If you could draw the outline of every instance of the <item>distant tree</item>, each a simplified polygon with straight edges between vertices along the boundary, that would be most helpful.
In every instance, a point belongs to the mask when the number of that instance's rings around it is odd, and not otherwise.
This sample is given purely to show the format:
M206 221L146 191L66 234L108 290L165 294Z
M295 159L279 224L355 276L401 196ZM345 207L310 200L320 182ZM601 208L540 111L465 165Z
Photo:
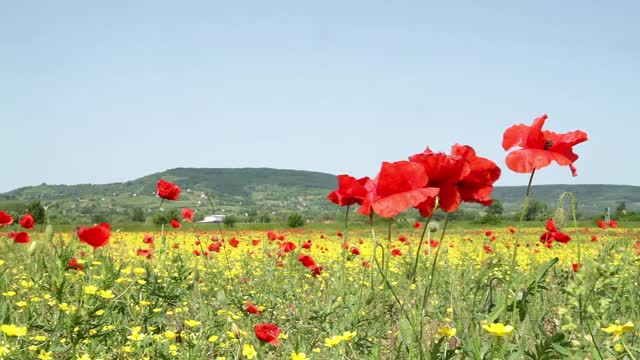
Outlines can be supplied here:
M500 216L503 214L504 210L503 205L501 200L497 199L493 199L493 201L486 209L486 213L489 215Z
M627 204L623 201L617 205L617 206L615 210L614 216L618 218L619 218L625 215L627 210L626 205Z
M152 223L156 225L169 224L173 218L178 219L179 219L180 215L176 209L170 209L172 210L161 212L157 212L152 218Z
M226 227L230 227L230 228L234 227L238 220L235 216L231 215L227 215L229 216L225 216L223 222Z
M145 220L145 216L144 212L142 208L137 207L132 210L130 219L134 222L144 222Z
M45 222L45 216L46 218L45 210L40 201L34 201L28 205L27 210L34 218L37 224L44 224Z
M528 205L525 215L525 219L523 220L529 221L538 220L543 218L547 216L547 205L539 200L534 199L530 199Z
M480 225L499 225L501 222L501 218L498 216L493 214L487 213L478 219L474 221L476 223Z
M261 223L269 223L271 222L271 218L268 215L264 214L260 216L258 220Z
M305 221L304 217L301 214L297 213L293 213L289 215L288 220L288 226L291 228L296 228L301 227L304 225Z

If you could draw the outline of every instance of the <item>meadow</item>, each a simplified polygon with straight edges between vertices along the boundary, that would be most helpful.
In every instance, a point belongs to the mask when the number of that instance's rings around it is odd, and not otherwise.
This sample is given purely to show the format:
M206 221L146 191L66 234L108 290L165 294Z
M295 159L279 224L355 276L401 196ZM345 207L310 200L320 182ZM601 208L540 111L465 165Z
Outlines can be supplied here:
M154 359L158 358L205 359L306 359L423 358L621 358L638 354L638 338L626 323L638 320L639 231L632 229L579 228L568 231L574 241L547 247L539 239L544 229L491 228L471 230L436 231L430 240L424 239L415 281L411 281L415 257L424 228L392 229L391 234L376 234L384 249L372 260L374 240L370 231L360 230L327 233L319 230L253 231L200 231L193 225L191 230L148 233L114 231L107 246L94 250L72 233L36 232L28 244L16 244L3 237L0 280L2 332L0 354L4 359ZM276 324L279 347L255 337L255 325ZM509 267L514 246L521 246L512 280ZM493 323L514 324L513 330L495 330L485 326ZM582 250L582 266L574 272L579 242ZM519 294L508 294L510 280L519 284ZM318 268L304 264L304 256L309 256ZM439 250L435 271L430 268Z

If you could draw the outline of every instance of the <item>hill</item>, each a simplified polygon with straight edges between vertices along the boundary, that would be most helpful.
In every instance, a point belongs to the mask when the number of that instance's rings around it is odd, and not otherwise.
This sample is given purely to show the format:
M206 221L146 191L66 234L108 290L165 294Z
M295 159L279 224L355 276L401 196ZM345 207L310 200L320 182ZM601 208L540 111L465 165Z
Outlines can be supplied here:
M173 208L191 207L201 214L216 212L236 215L251 221L268 218L281 221L292 212L299 212L310 218L321 219L334 219L338 208L326 200L326 195L337 186L335 175L318 172L261 168L176 168L123 183L66 185L42 185L20 188L0 195L0 208L21 212L28 202L39 201L44 205L52 205L49 212L54 222L75 223L103 220L108 221L125 221L130 218L133 209L140 208L147 218L158 210L161 201L155 196L157 179L162 178L179 184L183 190L180 200L162 206ZM621 202L625 202L629 210L640 210L640 187L620 185L541 185L532 187L532 197L554 207L563 191L572 192L577 198L580 212L587 217L601 213L606 206L614 208ZM510 187L496 187L494 197L501 200L507 213L519 211L525 190L524 186ZM478 211L478 207L468 206L469 211Z

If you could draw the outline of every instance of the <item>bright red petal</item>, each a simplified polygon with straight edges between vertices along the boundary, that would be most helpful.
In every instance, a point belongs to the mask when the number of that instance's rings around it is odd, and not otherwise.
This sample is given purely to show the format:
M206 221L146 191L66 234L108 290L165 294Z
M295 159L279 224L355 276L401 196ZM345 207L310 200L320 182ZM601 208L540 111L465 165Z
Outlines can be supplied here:
M568 235L561 232L554 232L553 231L552 236L556 242L557 241L563 243L568 243L571 239Z
M383 197L423 187L426 185L429 180L424 168L420 165L409 161L399 161L394 163L384 162L378 177L378 182L376 191L378 195Z
M527 137L527 142L525 147L529 148L538 149L545 149L546 141L542 129L546 120L548 116L544 113L542 116L535 119L534 120L531 126L530 131Z
M506 158L506 164L512 171L520 173L530 173L535 169L539 170L549 165L554 160L560 165L568 165L572 164L571 160L561 154L549 151L534 149L519 149L521 150L516 150L508 154Z
M382 198L381 198L373 203L373 211L377 214L383 217L389 218L393 217L411 207L416 206L434 197L438 194L438 188L421 188L413 190L395 194Z
M440 190L438 194L439 200L439 207L443 210L447 212L453 212L458 208L462 201L461 195L457 188L456 184L447 184L440 187Z

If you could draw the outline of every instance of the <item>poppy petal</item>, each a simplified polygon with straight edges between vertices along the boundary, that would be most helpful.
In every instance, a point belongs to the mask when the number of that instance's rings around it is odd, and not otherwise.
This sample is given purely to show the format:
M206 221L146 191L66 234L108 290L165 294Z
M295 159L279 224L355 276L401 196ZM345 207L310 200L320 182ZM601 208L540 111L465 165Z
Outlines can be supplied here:
M421 188L394 194L380 199L374 202L372 207L375 213L383 217L389 218L394 217L401 212L411 207L416 206L430 198L435 197L438 193L438 188Z
M530 173L535 169L541 169L549 165L554 160L560 165L571 165L572 161L563 155L558 153L537 149L524 148L524 149L516 150L508 154L506 158L506 164L512 171L520 173Z

